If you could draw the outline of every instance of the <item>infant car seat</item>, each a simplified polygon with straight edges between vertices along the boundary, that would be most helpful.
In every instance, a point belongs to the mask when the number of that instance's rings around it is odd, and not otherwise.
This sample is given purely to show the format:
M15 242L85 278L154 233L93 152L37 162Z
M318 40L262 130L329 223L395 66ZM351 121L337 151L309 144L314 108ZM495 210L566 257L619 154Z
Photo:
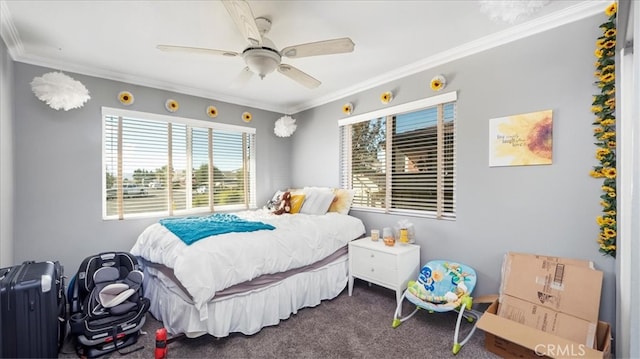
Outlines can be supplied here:
M69 287L70 317L71 334L76 340L76 348L79 355L90 357L101 356L136 343L141 329L145 322L146 314L150 304L149 299L143 297L143 273L139 270L137 259L129 253L123 252L105 252L85 258L76 275L72 279Z

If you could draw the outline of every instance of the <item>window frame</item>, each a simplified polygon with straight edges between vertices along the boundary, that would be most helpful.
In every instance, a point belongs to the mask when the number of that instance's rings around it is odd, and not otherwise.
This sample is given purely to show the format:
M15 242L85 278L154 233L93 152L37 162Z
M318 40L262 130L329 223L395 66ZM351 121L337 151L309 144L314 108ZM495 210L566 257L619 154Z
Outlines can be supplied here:
M352 174L352 143L351 138L346 136L346 126L378 119L384 119L405 113L414 112L453 102L457 108L457 90L446 93L406 103L388 107L378 110L337 120L340 131L340 160L339 164L340 180L340 187L352 190L351 178ZM451 202L452 212L425 210L391 208L392 198L390 181L388 181L385 189L384 208L363 206L354 203L351 209L369 212L404 215L439 219L456 220L456 181L457 167L456 163L457 151L457 115L453 117L453 197ZM443 134L437 133L437 146L442 146L444 142ZM390 155L386 158L385 171L390 173ZM437 181L441 181L444 175L440 172ZM388 147L392 136L386 136Z
M175 116L116 108L102 107L101 112L101 135L102 139L101 146L101 166L102 220L124 220L136 218L147 218L204 213L211 213L213 206L218 211L231 211L257 208L256 203L256 129L252 127L241 126ZM244 204L235 204L219 206L213 205L175 210L168 205L166 209L160 211L131 213L118 213L114 215L107 214L107 136L107 117L118 117L161 122L187 126L187 139L191 140L192 132L189 128L210 129L211 133L218 131L233 132L250 135L251 143L251 153L243 155L242 160L245 164L244 180L246 184ZM190 142L186 150L191 152L186 154L188 158L186 172L188 176L194 169L190 159L193 154ZM191 206L191 198L186 196L187 203ZM209 164L213 164L213 159L209 157ZM210 150L209 155L213 155Z

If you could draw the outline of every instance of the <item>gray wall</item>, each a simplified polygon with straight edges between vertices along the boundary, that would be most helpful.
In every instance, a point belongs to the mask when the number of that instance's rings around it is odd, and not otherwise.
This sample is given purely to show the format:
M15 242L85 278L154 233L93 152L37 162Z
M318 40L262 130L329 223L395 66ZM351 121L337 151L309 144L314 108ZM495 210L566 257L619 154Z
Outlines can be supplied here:
M266 202L276 189L289 186L291 138L278 138L273 133L273 125L281 114L200 98L71 73L67 74L81 82L90 90L91 99L80 109L55 111L36 98L30 88L31 79L53 70L15 62L14 165L16 181L15 185L14 242L16 263L26 260L61 260L67 274L74 274L84 257L108 250L130 250L137 237L147 225L156 222L157 218L102 221L101 192L102 141L101 106L123 108L117 99L118 92L128 90L134 94L135 102L126 109L145 112L169 114L164 108L165 99L174 98L180 103L180 109L174 115L194 119L207 120L205 108L214 103L219 111L218 122L255 127L257 147L257 200L259 205ZM253 113L253 121L247 125L242 121L241 115L245 110Z
M300 125L293 142L293 183L298 187L305 185L334 186L339 185L339 142L337 120L342 117L341 106L346 102L354 102L356 115L382 108L378 95L391 89L395 95L392 105L408 102L435 95L429 88L429 81L435 74L444 74L449 82L443 92L458 90L457 125L457 220L449 221L412 217L421 249L421 262L438 258L447 258L465 262L477 269L479 278L476 294L496 293L500 282L500 270L503 254L507 251L519 251L592 260L605 274L601 304L601 319L613 323L615 318L615 288L614 259L600 255L596 241L598 229L595 219L600 213L599 201L601 180L590 178L589 171L596 162L591 125L594 117L590 111L592 96L598 90L593 85L595 39L600 35L599 25L605 20L600 16L575 23L449 63L340 100L296 114ZM553 165L544 166L488 167L488 119L546 109L553 109L554 131ZM403 217L351 210L351 214L364 220L368 229L393 225Z
M13 63L3 40L0 40L0 268L9 266L13 264L13 160L13 93L12 89L13 81Z

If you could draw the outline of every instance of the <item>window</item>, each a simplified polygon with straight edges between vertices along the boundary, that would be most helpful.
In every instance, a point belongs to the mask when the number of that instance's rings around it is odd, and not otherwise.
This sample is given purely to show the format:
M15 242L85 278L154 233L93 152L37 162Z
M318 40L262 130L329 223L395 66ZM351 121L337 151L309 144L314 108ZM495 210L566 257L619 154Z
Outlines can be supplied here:
M383 212L440 218L455 218L455 124L457 96L455 92L449 93L345 119L339 121L341 136L341 187L355 189L354 208Z
M103 219L122 219L132 217L179 215L192 213L255 208L255 129L238 126L109 108L103 108Z

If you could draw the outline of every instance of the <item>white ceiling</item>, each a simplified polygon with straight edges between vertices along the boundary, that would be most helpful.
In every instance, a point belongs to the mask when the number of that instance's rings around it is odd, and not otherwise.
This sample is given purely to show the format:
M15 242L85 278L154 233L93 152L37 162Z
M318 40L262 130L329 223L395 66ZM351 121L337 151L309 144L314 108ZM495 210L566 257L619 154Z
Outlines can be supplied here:
M322 84L316 89L307 89L277 72L268 75L262 80L256 77L242 89L232 89L230 85L245 65L240 57L230 58L219 56L162 52L156 49L156 44L166 44L210 48L241 52L247 45L220 1L133 1L46 1L0 0L1 35L15 61L184 93L284 113L295 113L467 55L601 12L605 6L601 0L552 0L548 5L526 18L511 24L504 21L490 19L476 0L350 1L249 1L254 15L272 19L272 27L268 35L279 49L292 45L349 36L356 44L352 53L282 60L320 80Z

